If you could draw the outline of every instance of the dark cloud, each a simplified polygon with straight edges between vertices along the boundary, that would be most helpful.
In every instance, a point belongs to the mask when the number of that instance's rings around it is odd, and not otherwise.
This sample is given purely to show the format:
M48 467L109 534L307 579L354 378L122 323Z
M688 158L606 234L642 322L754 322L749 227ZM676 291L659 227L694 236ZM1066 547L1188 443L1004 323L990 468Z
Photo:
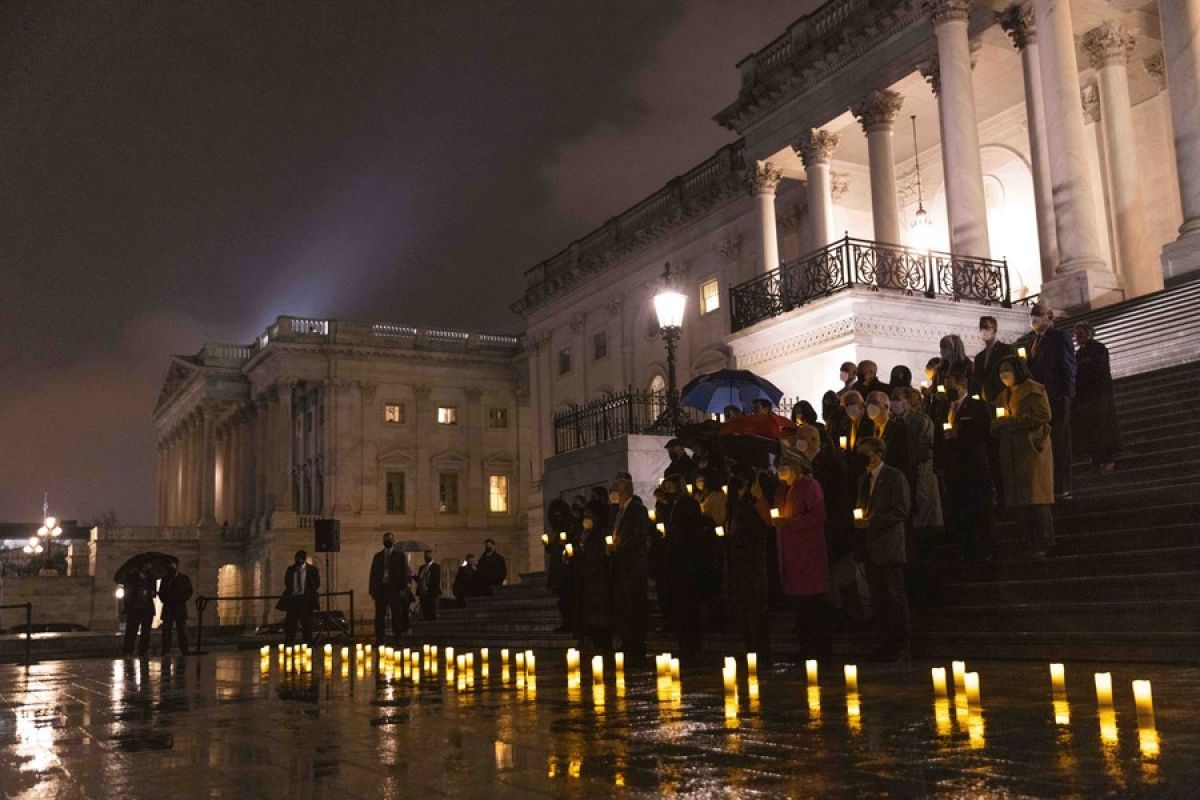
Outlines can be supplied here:
M516 330L506 302L520 294L523 270L689 166L730 137L708 119L737 89L736 60L771 37L810 3L649 2L606 6L580 0L470 3L31 2L0 4L0 253L0 519L30 518L47 488L63 516L92 516L113 506L126 521L152 521L154 452L149 417L170 352L194 352L205 339L247 341L275 315L292 313Z

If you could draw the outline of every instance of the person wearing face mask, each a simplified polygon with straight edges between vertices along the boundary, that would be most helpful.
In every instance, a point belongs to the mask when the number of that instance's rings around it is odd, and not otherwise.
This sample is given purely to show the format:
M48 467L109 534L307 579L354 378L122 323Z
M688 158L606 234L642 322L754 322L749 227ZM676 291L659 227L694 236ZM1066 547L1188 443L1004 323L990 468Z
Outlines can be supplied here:
M944 385L944 377L952 364L960 360L969 360L965 351L965 346L960 336L956 334L949 334L941 338L939 342L939 355L940 361L937 376L937 385Z
M907 389L912 387L912 373L908 366L901 364L892 368L888 384L893 391L897 388L902 388Z
M466 599L477 595L477 572L474 555L469 553L465 557L456 571L452 587L452 591L458 601L460 606L465 604Z
M1048 304L1038 303L1031 308L1031 325L1034 336L1027 348L1027 365L1032 378L1043 386L1051 409L1051 440L1054 462L1054 491L1056 496L1063 499L1070 498L1072 457L1070 409L1074 396L1077 365L1074 350L1066 335L1054 327L1054 311Z
M859 479L865 470L866 463L857 450L857 442L869 435L873 424L866 418L864 398L857 391L851 390L842 396L841 403L845 416L833 435L836 446L844 453L851 493L856 492ZM841 447L843 436L845 440L845 448Z
M934 450L935 434L933 421L921 411L912 407L913 389L893 388L890 403L891 416L904 428L907 457L902 469L909 484L911 493L911 541L907 542L916 563L923 567L931 560L935 546L933 531L943 525L940 487L934 469ZM890 462L892 466L900 466Z
M1006 388L997 399L997 405L1005 409L1006 414L991 421L991 432L997 443L1007 505L1016 512L1018 528L1024 531L1027 556L1043 559L1054 548L1055 538L1052 511L1054 500L1054 455L1051 443L1051 409L1045 388L1031 376L1024 360L1017 356L1008 356L1000 362L999 374Z
M507 578L507 566L505 558L496 551L494 539L489 538L484 541L484 553L479 559L477 568L479 588L479 595L488 596L492 595L494 588L503 584Z
M770 650L769 619L769 586L767 549L771 527L758 513L752 488L757 481L757 473L751 472L749 482L737 476L730 479L729 490L728 516L724 525L728 573L728 619L741 635L745 651L758 653L760 659L768 658Z
M605 541L606 531L605 514L590 503L583 515L582 526L582 535L574 556L577 563L577 602L579 630L579 648L587 652L607 653L612 650L612 590L610 576L610 561Z
M988 402L994 402L1004 388L999 379L998 369L1000 361L1006 356L1015 354L1016 350L1013 346L998 340L998 323L994 316L984 315L979 318L979 338L984 348L977 353L974 362L974 370L968 390L968 394L978 394L980 398Z
M1074 335L1078 348L1076 352L1077 366L1076 391L1071 410L1074 430L1078 431L1078 449L1090 456L1093 467L1103 474L1110 474L1115 468L1115 456L1119 448L1119 433L1108 349L1095 338L1095 331L1089 323L1081 322L1074 326Z
M417 572L417 582L419 603L422 617L427 620L436 620L438 602L442 594L441 583L442 567L433 560L433 550L426 550L423 555L423 563ZM566 503L560 500L563 509L567 509ZM557 582L551 588L556 591Z
M857 371L858 379L852 388L863 397L867 397L871 392L878 391L886 393L890 390L889 386L878 379L878 366L873 360L864 360L858 363Z
M851 390L854 384L858 380L857 365L853 362L846 361L840 365L839 379L843 385L836 391L836 395L839 400L846 392Z
M633 493L632 474L620 471L614 478L610 492L613 545L611 549L613 609L614 627L629 666L638 667L646 664L646 624L648 612L649 544L654 531L644 505Z
M820 483L813 476L812 464L806 457L801 456L795 460L784 462L779 469L780 484L776 497L776 507L780 509L780 517L776 522L778 557L782 589L796 613L796 633L801 649L801 659L829 660L832 655L832 639L827 598L829 587L829 556L825 536L826 513L824 496Z
M706 529L699 503L687 494L682 476L672 475L664 480L663 486L669 506L665 521L668 570L665 576L671 597L672 629L677 639L681 657L692 660L701 652L703 639L703 615L699 612L705 601L701 591L704 574L703 556L704 550L703 539Z
M923 400L922 406L925 413L932 419L937 420L939 408L945 404L945 396L938 392L938 379L942 366L942 361L939 356L928 360L924 370L924 378L920 389Z
M895 661L907 659L909 647L909 614L905 580L906 549L905 524L909 517L911 505L911 493L903 473L885 464L886 444L879 437L866 437L858 445L858 449L867 462L867 470L859 482L857 507L862 510L862 519L855 521L855 527L864 533L866 554L865 565L880 643L873 655L884 660Z
M993 413L989 403L969 395L970 368L967 362L961 361L952 365L945 377L947 392L951 402L947 421L951 427L943 432L939 446L939 463L946 485L946 519L950 537L962 559L994 558L994 543L992 537L992 506L993 492L989 461L990 430Z
M664 478L674 475L681 475L686 483L693 483L697 472L696 464L680 440L673 438L664 446L668 451L670 462L664 471Z
M165 656L171 652L173 630L178 632L181 654L189 655L186 631L186 623L188 618L187 603L193 592L192 584L188 576L179 572L177 560L171 560L167 566L167 574L160 582L158 589L158 596L162 604L161 617L161 654Z
M887 446L887 463L908 475L912 465L907 430L902 422L891 415L890 402L887 394L883 392L871 392L867 397L866 414L869 422L867 434L884 439Z
M390 612L393 636L390 641L394 646L407 631L409 625L408 612L411 575L405 554L394 543L393 532L385 532L382 538L382 549L374 555L369 572L369 595L375 603L375 641L379 646L389 642L385 637L386 623Z

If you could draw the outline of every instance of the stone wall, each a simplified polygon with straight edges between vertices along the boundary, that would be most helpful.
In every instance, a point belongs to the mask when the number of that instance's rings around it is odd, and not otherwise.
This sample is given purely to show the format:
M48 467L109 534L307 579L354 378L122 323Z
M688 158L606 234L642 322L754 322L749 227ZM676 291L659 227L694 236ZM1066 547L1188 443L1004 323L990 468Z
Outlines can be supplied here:
M32 616L33 623L69 623L83 625L90 628L92 623L93 581L91 577L40 576L10 577L0 578L0 605L33 603ZM10 629L25 622L24 609L0 611L0 628ZM110 594L110 598L115 606L115 598Z

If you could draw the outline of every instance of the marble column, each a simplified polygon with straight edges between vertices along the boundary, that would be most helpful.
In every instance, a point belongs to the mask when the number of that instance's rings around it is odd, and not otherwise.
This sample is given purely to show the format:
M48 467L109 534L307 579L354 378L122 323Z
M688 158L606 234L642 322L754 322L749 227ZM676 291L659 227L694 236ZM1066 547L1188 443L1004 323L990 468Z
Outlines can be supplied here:
M1170 98L1167 88L1164 54L1161 50L1143 60L1143 66L1147 74L1151 76L1159 91L1161 107L1160 112L1162 130L1165 132L1165 139L1168 161L1172 166L1172 175L1175 179L1174 205L1179 208L1178 179L1174 168L1177 163L1177 159L1173 134L1173 125Z
M759 224L759 237L760 251L759 274L770 272L779 267L780 261L777 234L777 227L775 201L777 188L781 179L781 172L769 162L758 162L751 177L757 219Z
M867 137L872 212L875 242L900 245L905 244L902 234L894 161L893 140L894 120L903 103L903 97L893 90L878 89L873 91L862 101L852 107L852 112L862 126Z
M1049 166L1042 79L1038 51L1036 27L1032 10L1026 7L1014 6L999 15L999 22L1021 54L1034 195L1036 225L1038 234L1042 281L1049 281L1054 277L1059 261L1057 234L1055 227L1052 183Z
M1163 281L1161 267L1151 259L1146 247L1134 127L1127 71L1128 60L1135 43L1134 36L1117 23L1107 22L1087 32L1083 38L1083 46L1098 76L1101 122L1103 126L1108 170L1108 207L1112 213L1116 242L1115 269L1123 280L1126 297L1135 297L1162 289Z
M186 421L183 432L182 462L181 469L182 476L181 483L181 504L178 525L190 525L195 522L199 510L194 503L194 492L195 478L194 462L196 450L195 441L195 418L190 414Z
M179 489L179 449L178 428L172 430L169 436L168 485L168 506L165 524L174 526L178 511Z
M808 211L812 250L818 250L825 247L836 239L833 216L832 181L830 161L839 141L838 135L819 129L812 129L795 147L800 154L805 166L808 198Z
M216 419L216 408L206 404L201 413L201 448L199 462L200 486L199 494L200 506L199 524L211 526L216 524L215 507L216 437L215 433Z
M1200 0L1160 0L1158 6L1170 103L1183 222L1177 240L1163 248L1163 266L1168 278L1200 269Z
M270 404L265 393L259 395L254 404L254 448L255 452L254 463L254 515L260 526L267 515L267 498L266 477L268 473L266 458L267 429L270 415Z
M983 186L979 139L972 79L971 51L967 25L972 0L927 0L925 6L933 25L937 42L940 90L938 96L943 138L942 149L951 250L956 255L990 257L986 203Z
M156 525L164 525L165 503L165 442L161 439L157 442L156 479Z
M1091 181L1083 116L1080 112L1080 86L1069 2L1065 0L1033 0L1039 38L1039 59L1043 80L1047 139L1060 261L1055 279L1044 284L1042 294L1054 307L1072 310L1104 305L1120 300L1122 296L1116 276L1103 258L1096 220L1096 200Z
M294 440L292 407L294 382L281 382L278 386L277 410L279 418L278 432L276 441L277 455L276 465L278 482L277 487L278 511L290 512L294 510L293 497L294 476L293 445Z

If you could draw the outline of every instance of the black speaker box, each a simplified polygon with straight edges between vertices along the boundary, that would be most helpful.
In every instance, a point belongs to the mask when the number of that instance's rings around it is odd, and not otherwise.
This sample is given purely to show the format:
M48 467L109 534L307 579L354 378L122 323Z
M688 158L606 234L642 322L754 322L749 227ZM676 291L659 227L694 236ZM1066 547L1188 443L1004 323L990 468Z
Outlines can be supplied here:
M314 521L315 541L315 551L319 553L333 553L340 552L340 522L335 519L318 519Z

